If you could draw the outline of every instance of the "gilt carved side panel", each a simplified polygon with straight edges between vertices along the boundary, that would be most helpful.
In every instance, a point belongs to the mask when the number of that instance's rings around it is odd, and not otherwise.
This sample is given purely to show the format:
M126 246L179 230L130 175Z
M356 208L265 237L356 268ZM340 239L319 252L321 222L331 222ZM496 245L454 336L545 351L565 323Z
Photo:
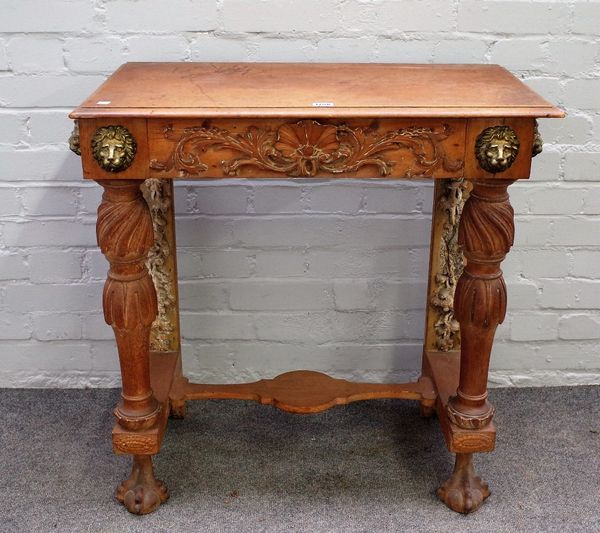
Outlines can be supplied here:
M151 158L149 172L157 177L186 177L273 176L304 177L327 176L360 177L458 177L462 172L464 155L460 148L464 140L465 126L463 121L420 121L419 127L408 121L360 121L329 123L324 120L276 121L260 120L232 121L176 122L166 121L152 121L149 132Z
M156 351L173 351L179 348L178 316L177 301L177 282L175 268L175 248L174 244L172 184L169 180L149 179L143 183L142 191L151 213L154 233L154 243L148 254L146 265L151 276L156 290L158 305L158 314L152 325L150 336L150 349Z

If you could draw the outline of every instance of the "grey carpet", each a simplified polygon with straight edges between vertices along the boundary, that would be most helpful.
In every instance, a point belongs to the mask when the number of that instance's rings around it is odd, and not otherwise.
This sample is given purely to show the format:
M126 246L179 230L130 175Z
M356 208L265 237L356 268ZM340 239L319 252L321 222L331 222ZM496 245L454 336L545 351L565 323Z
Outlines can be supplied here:
M444 532L600 531L600 387L562 388L492 390L491 397L497 408L498 441L496 453L476 455L476 470L490 484L493 494L478 512L464 517L450 511L435 498L434 489L451 473L452 459L445 449L436 419L420 419L416 403L400 401L373 401L354 404L311 416L298 416L251 403L227 401L191 402L186 420L170 420L162 451L154 463L159 475L170 487L171 499L154 514L141 517L128 514L112 495L117 481L129 472L129 459L112 455L110 446L111 410L119 394L116 390L0 390L0 531L66 531L70 532L303 531L317 532L392 531Z

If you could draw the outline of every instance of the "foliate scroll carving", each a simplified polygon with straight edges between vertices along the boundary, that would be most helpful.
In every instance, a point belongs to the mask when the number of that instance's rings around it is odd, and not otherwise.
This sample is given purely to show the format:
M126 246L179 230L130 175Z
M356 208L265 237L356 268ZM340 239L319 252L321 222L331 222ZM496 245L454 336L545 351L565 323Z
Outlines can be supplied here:
M175 280L173 271L169 266L169 259L172 252L168 235L172 205L171 190L167 181L158 179L147 179L142 189L152 217L154 237L154 244L150 250L146 262L146 266L151 276L156 290L158 306L158 314L152 326L150 334L150 345L152 350L159 351L170 351L176 349L174 345L174 337L176 330L172 320L173 309L176 304Z
M475 153L480 166L485 170L492 173L498 173L507 170L514 162L518 154L520 144L516 133L511 127L502 125L485 128L476 139Z
M394 130L383 134L369 129L344 125L322 124L313 120L302 120L295 123L284 124L275 129L249 126L244 133L233 134L224 129L199 127L186 128L181 132L177 132L169 125L164 130L164 137L177 143L166 161L151 160L151 169L162 171L176 169L183 175L198 174L206 171L208 167L201 159L201 154L209 149L226 149L242 155L221 161L222 168L227 175L235 176L243 166L252 166L293 177L310 177L322 173L352 173L365 166L372 165L377 167L381 177L391 174L394 162L384 154L392 150L406 150L406 157L412 158L412 165L406 173L406 177L430 176L434 170L441 168L448 171L456 171L463 167L463 161L450 159L445 153L442 143L452 132L449 124L434 128L410 127Z
M441 351L449 351L457 347L460 341L460 326L454 315L454 295L457 282L463 270L464 261L462 251L458 243L458 231L460 218L470 185L466 180L461 179L457 180L446 180L445 189L436 208L442 210L444 219L439 251L439 269L435 276L435 282L434 293L431 298L430 303L436 312L437 316L434 326L436 337L436 348Z
M98 128L92 138L92 152L93 156L99 165L107 172L119 172L124 170L130 166L135 156L137 148L136 142L131 133L125 127L117 125L111 125Z

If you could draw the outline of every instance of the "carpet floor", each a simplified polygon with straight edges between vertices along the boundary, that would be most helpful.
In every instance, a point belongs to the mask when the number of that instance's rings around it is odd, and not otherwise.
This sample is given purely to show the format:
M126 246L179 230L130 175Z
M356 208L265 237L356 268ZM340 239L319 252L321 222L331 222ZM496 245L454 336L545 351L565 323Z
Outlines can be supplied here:
M12 532L274 532L377 532L386 531L445 532L600 532L600 386L533 389L496 389L491 391L499 432L495 453L475 455L476 470L489 484L493 494L478 512L465 516L452 512L438 501L433 490L452 473L453 457L446 451L436 418L420 419L416 403L392 400L360 402L311 416L297 416L252 403L229 401L190 402L185 420L170 420L160 455L155 460L156 474L168 484L172 497L154 513L143 517L131 515L112 497L117 482L129 473L130 459L111 453L110 432L113 421L111 411L118 398L118 390L0 390L0 531Z

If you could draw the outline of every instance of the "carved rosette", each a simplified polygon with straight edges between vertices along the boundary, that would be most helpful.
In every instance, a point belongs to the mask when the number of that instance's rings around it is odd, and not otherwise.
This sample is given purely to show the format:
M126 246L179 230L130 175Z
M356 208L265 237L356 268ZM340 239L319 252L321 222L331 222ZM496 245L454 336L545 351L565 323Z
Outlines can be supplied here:
M437 204L437 209L441 211L443 219L442 233L439 244L439 267L435 277L435 288L430 303L437 316L434 324L436 348L441 351L450 351L460 345L460 329L459 324L454 315L454 297L456 285L463 270L464 261L462 251L458 243L458 231L460 219L466 198L470 189L470 183L462 178L457 180L445 180L443 193Z
M174 345L174 337L176 330L172 320L172 315L176 302L174 273L169 267L169 259L172 252L169 242L168 233L169 229L168 225L172 207L172 200L168 181L157 179L149 179L145 181L142 191L150 211L152 219L154 238L154 243L148 254L146 266L151 276L156 290L158 306L158 315L152 325L150 336L150 345L152 350L159 351L170 351L176 349Z
M234 134L220 128L191 127L177 133L170 125L164 129L164 137L176 143L170 155L166 161L151 160L150 168L160 171L177 170L183 176L200 174L209 169L200 156L208 149L226 149L242 155L221 162L224 172L234 177L243 166L251 166L293 177L311 177L321 173L352 173L365 166L376 166L381 176L388 176L391 172L395 162L385 157L385 152L403 149L413 162L405 177L429 176L438 168L452 172L461 169L464 161L452 160L445 154L442 143L452 132L449 124L438 128L408 127L395 130L382 134L368 129L343 125L323 124L313 120L302 120L295 123L283 124L276 129L248 127L244 133Z
M99 182L105 189L98 211L97 226L97 239L101 250L109 262L110 266L103 293L103 308L106 322L113 327L118 347L123 385L122 401L116 409L115 414L119 422L124 428L133 430L146 428L154 423L161 408L153 397L149 377L149 330L157 314L157 301L154 286L145 264L147 254L154 243L154 234L149 209L140 192L139 182L131 180Z
M514 234L513 210L510 204L507 189L511 182L499 181L475 181L462 213L458 239L466 259L466 264L456 287L453 312L460 323L461 335L461 364L460 383L456 394L448 403L448 417L458 426L469 429L484 427L492 420L494 409L487 401L487 373L494 334L497 327L505 319L507 295L500 265L513 244Z

